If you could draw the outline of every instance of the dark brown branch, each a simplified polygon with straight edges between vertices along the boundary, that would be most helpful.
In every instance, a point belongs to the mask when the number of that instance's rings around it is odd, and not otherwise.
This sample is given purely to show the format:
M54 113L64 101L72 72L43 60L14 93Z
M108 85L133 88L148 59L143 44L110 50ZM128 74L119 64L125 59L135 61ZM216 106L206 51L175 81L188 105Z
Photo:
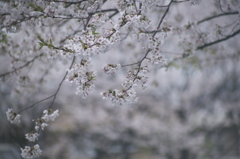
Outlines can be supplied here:
M67 71L64 76L61 82L60 82L58 87L54 95L53 94L53 99L50 106L48 107L51 108L52 107L55 101L57 95L62 85L62 84L66 77L68 73L68 71ZM71 69L75 61L75 58L77 57L74 56L71 64L69 68L70 69Z
M137 62L135 63L123 65L121 65L121 67L132 66L140 63L141 62Z
M85 1L86 1L88 0L75 1L72 2L59 0L52 0L55 2L59 2L67 4L77 4L81 3Z
M33 107L39 103L40 103L53 97L53 99L50 106L48 107L51 108L53 106L54 102L59 91L62 85L62 84L66 77L68 73L69 72L66 72L56 91L54 94L41 100L36 102L30 106L26 108L25 108L17 113L20 114L20 113ZM69 68L70 69L71 69L75 61L75 55Z
M240 29L238 30L232 34L227 36L224 38L217 40L213 42L208 43L201 46L197 47L197 50L199 50L212 45L216 44L229 39L235 36L240 33Z
M19 114L24 111L33 107L37 104L49 99L53 97L55 95L51 95L51 96L45 98L41 100L36 102L30 106L26 108L25 108L22 110L17 113Z
M234 15L239 14L239 12L237 11L234 12L224 13L212 16L204 19L198 22L198 24L200 24L206 21L211 20L215 18L222 17L220 16Z
M171 5L173 2L173 0L171 0L167 7L167 8L162 17L158 25L156 30L160 30L159 29L163 21L169 10ZM153 35L153 38L155 36L157 32L156 31Z
M226 13L223 9L222 7L221 0L218 0L220 10L224 13Z
M147 31L140 31L147 34L155 33L162 32L164 31L161 29L157 30Z
M150 53L151 49L148 49L144 56L139 62L133 64L138 64L138 68L136 69L138 69L135 75L133 76L135 76L133 80L133 84L135 80L137 80L139 72L140 72L142 63L147 57L148 54ZM127 91L133 87L133 85L130 86L126 89L124 90Z
M191 0L180 0L178 1L176 0L172 2L177 3L189 2Z
M93 13L98 13L111 12L117 12L119 11L115 8L111 8L113 9L107 9L99 10Z

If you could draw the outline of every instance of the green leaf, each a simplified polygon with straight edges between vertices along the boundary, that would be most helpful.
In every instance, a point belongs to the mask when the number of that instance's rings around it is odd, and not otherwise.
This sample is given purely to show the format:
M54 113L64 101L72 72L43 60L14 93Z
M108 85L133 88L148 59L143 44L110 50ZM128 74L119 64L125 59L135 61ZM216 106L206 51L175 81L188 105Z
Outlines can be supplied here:
M37 36L39 40L43 43L45 43L44 39L39 35Z
M92 31L93 36L94 35L98 35L99 33L95 31Z
M32 7L34 11L38 11L44 13L44 9L40 6L34 4L30 2L29 1L29 5Z

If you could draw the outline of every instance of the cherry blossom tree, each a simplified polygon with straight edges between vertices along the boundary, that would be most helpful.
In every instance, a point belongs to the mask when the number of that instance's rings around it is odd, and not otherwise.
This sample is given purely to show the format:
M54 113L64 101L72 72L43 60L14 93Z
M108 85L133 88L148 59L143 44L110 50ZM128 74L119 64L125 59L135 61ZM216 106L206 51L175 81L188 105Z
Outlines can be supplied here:
M23 113L45 102L50 101L44 110L33 119L34 123L32 131L25 134L26 139L34 145L21 148L21 154L23 158L33 158L41 156L42 150L36 142L44 131L59 115L59 109L56 104L59 98L64 83L70 84L69 88L83 99L98 95L104 100L116 107L124 107L132 105L138 102L139 98L137 94L143 92L142 89L149 89L149 83L159 80L152 78L156 71L171 68L181 63L198 66L210 60L233 58L238 56L236 41L240 32L240 5L237 0L229 1L213 0L209 1L191 0L149 0L49 0L27 1L0 1L1 12L0 36L1 62L1 85L14 79L14 91L22 95L33 94L44 88L48 92L49 87L43 86L49 83L55 88L54 94L47 94L39 100L33 101L23 108L7 106L6 117L13 124L19 124ZM55 78L50 75L57 74ZM204 6L207 11L202 11ZM135 128L140 131L139 127Z

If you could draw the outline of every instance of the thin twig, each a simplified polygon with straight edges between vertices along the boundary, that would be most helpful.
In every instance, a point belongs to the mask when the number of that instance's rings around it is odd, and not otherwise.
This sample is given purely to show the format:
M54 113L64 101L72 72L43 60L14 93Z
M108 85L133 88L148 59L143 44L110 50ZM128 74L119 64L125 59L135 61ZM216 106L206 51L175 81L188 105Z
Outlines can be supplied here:
M19 115L20 113L33 107L37 104L49 99L53 97L55 95L51 95L51 96L45 98L41 100L36 102L30 106L26 108L25 108L18 112Z
M211 20L215 18L222 17L220 16L234 15L239 14L239 12L237 11L234 12L224 13L212 16L204 19L198 22L197 24L200 24L206 21Z
M4 77L5 76L13 73L26 67L30 64L34 62L37 58L43 55L43 53L41 53L41 54L36 56L31 60L27 62L23 65L17 68L14 68L14 70L1 74L0 73L0 77Z
M57 89L54 95L54 97L52 101L50 106L48 107L51 108L53 106L54 102L59 91L62 85L62 84L66 77L68 73L68 71L67 71L64 76ZM75 61L75 57L76 59L75 55L69 68L70 69L71 69Z
M228 36L227 36L224 38L211 42L198 47L197 46L197 50L199 50L212 45L216 44L229 39L230 38L231 38L239 34L240 33L240 29L238 30L232 34Z
M173 2L173 0L171 0L167 7L167 8L162 17L158 25L156 30L160 30L159 29L163 21L169 10L171 5ZM155 36L157 32L156 31L153 35L153 38Z
M69 72L66 72L56 91L54 94L41 100L34 103L30 106L26 108L22 109L24 110L19 111L19 113L17 114L19 114L24 111L29 109L37 105L37 104L49 99L53 97L53 99L50 106L48 107L51 108L53 106L54 102L59 91L63 82L66 77L68 73ZM75 55L69 68L70 69L71 69L75 61Z

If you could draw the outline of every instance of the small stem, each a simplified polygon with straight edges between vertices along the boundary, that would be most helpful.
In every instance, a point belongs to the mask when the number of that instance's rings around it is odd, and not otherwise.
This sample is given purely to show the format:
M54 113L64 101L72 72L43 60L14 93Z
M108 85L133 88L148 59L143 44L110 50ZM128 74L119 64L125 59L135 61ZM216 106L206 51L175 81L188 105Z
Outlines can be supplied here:
M225 37L226 38L224 38L211 42L198 47L197 46L197 50L199 50L212 45L219 43L233 37L239 34L240 32L240 30L237 30L237 31L230 35Z
M160 30L159 29L163 21L169 10L171 5L173 2L173 0L171 0L169 4L168 3L167 8L162 17L158 25L156 30ZM157 32L156 31L153 35L153 38L155 36Z
M25 108L17 113L20 114L20 113L33 107L37 104L49 99L53 97L55 95L51 95L51 96L45 98L37 102L36 102L30 106L26 108Z
M123 67L135 65L140 63L141 62L137 62L135 63L123 65L120 66Z
M200 24L206 21L211 20L215 18L222 17L220 16L234 15L239 14L239 12L237 11L234 12L224 13L212 16L204 19L198 22L197 24Z
M41 100L36 102L30 106L26 108L22 109L24 110L19 111L18 115L19 113L20 115L20 113L33 107L39 103L40 103L53 97L53 99L50 106L48 107L51 108L53 106L54 102L59 91L63 82L66 77L68 73L69 72L66 72L56 91L54 94ZM70 69L71 69L75 61L75 55L69 68Z
M19 67L14 69L14 70L1 74L0 73L0 77L3 77L10 74L15 72L19 70L24 68L25 67L26 67L30 64L34 62L36 59L43 55L43 53L41 53L41 54L36 56L31 60L27 62L23 65Z
M68 71L67 71L64 76L57 89L54 95L52 96L54 97L52 101L50 106L48 107L51 108L52 107L55 101L57 95L62 85L62 84L66 77L68 73ZM74 56L71 64L69 68L70 69L71 69L75 61L75 58L77 57Z

